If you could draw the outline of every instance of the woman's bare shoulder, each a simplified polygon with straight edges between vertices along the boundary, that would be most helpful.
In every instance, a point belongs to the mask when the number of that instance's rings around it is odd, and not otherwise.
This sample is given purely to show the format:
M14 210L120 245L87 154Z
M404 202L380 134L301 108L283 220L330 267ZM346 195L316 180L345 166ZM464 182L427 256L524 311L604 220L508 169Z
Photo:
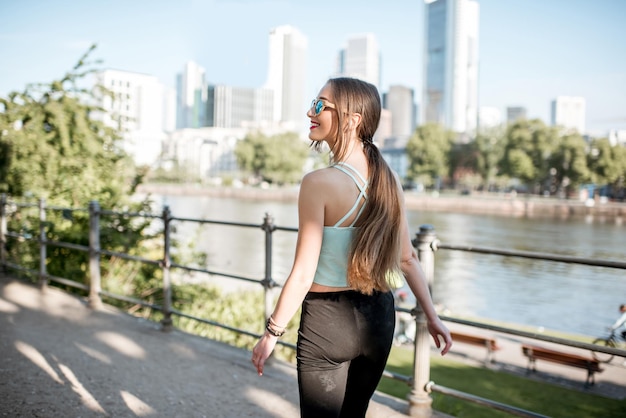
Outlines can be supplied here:
M327 183L332 180L333 176L337 170L334 170L330 167L319 168L308 173L304 176L302 181L302 185L307 185L312 186L319 185L323 185Z

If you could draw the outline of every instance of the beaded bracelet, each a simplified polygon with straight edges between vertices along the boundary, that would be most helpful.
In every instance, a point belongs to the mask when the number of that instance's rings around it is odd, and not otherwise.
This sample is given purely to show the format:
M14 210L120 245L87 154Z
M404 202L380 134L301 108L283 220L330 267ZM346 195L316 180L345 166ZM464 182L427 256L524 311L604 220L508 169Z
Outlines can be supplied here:
M272 335L276 337L280 337L285 333L285 329L284 328L280 331L277 330L273 328L273 326L272 322L269 317L266 324L266 330Z
M287 328L285 326L281 326L276 323L271 315L270 315L268 319L268 320L270 323L272 325L277 328L285 330L283 329Z

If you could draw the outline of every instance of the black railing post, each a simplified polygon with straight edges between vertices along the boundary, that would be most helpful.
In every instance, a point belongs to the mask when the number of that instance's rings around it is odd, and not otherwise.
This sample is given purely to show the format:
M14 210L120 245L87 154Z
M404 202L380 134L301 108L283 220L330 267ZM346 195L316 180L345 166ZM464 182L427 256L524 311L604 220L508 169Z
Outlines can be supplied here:
M89 295L88 299L90 308L97 310L102 308L102 301L100 296L101 288L100 252L100 207L98 201L93 200L89 204L89 289Z
M171 240L171 214L169 206L165 205L163 209L162 216L164 228L164 245L162 266L163 280L163 317L161 322L162 330L165 331L170 331L172 328L172 295L170 274L171 262L170 252Z
M48 285L47 274L46 259L47 261L46 228L46 220L45 199L41 198L43 199L39 199L39 229L40 234L39 241L40 251L39 280L39 284L41 289L45 289Z
M277 286L276 282L272 279L272 235L276 228L273 217L268 213L266 213L263 221L262 228L265 232L265 276L262 282L264 289L264 300L265 304L264 309L265 316L264 320L264 324L271 314L273 309L273 293L272 289Z
M412 417L432 417L432 399L426 387L430 379L430 335L427 328L427 322L423 311L418 304L413 311L416 316L416 333L414 355L413 385L409 397L409 415ZM422 225L413 242L413 246L416 247L421 266L428 281L429 290L431 288L434 271L434 253L432 244L436 238L433 225Z
M6 263L7 260L6 249L7 219L6 211L7 201L7 196L4 192L0 196L0 267L5 274L7 270Z

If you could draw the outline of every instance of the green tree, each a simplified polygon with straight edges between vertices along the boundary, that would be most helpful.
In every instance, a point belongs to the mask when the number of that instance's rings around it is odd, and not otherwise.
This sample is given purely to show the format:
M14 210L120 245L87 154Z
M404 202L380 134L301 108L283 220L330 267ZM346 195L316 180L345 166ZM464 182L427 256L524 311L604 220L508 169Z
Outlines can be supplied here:
M590 146L590 151L588 155L588 165L591 172L591 181L597 184L614 184L626 175L626 147L619 145L612 146L607 138L593 140Z
M583 138L578 134L569 134L560 138L558 144L554 150L550 158L550 173L556 184L558 189L564 191L567 197L583 183L590 180L590 172L587 166L587 161L586 144Z
M504 151L506 144L506 137L504 132L502 132L502 128L498 127L480 131L473 143L476 157L476 165L475 163L476 172L480 175L484 188L487 190L497 182L497 178L499 174L499 165L504 155Z
M271 183L280 184L296 183L301 177L306 159L309 154L308 146L294 133L285 133L268 137L261 133L248 134L243 140L238 142L235 148L235 154L239 167L256 177Z
M5 98L0 98L0 159L3 163L0 172L0 191L15 196L21 196L26 193L45 198L58 205L85 207L89 201L95 199L112 206L119 204L124 198L134 191L140 176L129 159L121 149L119 132L90 117L99 109L89 104L95 92L79 86L79 81L96 70L83 68L94 64L87 61L88 55L94 50L94 45L79 61L75 67L62 78L49 84L30 85L22 93L12 92Z
M607 138L593 140L590 146L590 151L587 157L587 162L590 172L590 181L599 185L610 185L613 190L614 194L623 196L624 185L626 178L626 147L618 144L612 146Z
M407 177L411 180L418 180L428 186L432 186L435 180L444 178L449 172L450 164L450 152L455 136L453 132L445 130L443 127L437 124L428 124L418 127L414 133L409 139L406 147L406 151L409 162L407 173Z
M539 193L540 184L549 178L550 164L549 160L558 141L558 134L555 128L547 127L541 120L535 119L533 120L521 120L509 126L506 135L506 142L500 167L503 174L515 178L532 187Z
M150 210L150 201L132 202L131 197L144 173L136 170L131 160L122 150L120 132L92 118L93 113L102 111L93 105L101 94L110 94L101 86L82 88L86 76L96 71L97 61L87 60L96 46L92 46L80 59L74 68L60 79L47 84L28 85L23 92L12 92L0 100L0 190L16 199L32 197L46 199L48 205L76 208L86 208L91 200L97 200L104 209L137 212ZM148 232L151 221L114 215L102 215L101 220L101 245L103 249L158 258L160 253L153 241L155 236ZM135 295L160 287L159 269L151 265L143 264L138 267L111 257L102 259L103 287L115 287L122 282L127 282ZM88 245L88 215L83 211L64 210L47 212L46 237L51 240ZM46 263L49 274L85 282L87 275L87 253L54 246L49 246ZM32 240L22 243L11 239L7 245L9 256L20 264L36 269L39 261L38 244ZM11 217L9 229L22 231L23 235L38 236L39 220L35 213L24 210ZM161 294L151 290L150 294ZM111 283L105 281L109 276Z
M145 174L136 170L130 158L122 151L120 133L93 119L91 114L102 110L92 105L103 94L110 94L103 88L88 89L77 87L85 76L97 70L86 60L95 47L91 47L72 70L61 79L48 84L29 86L22 92L12 92L6 97L0 97L0 192L11 194L12 199L45 198L50 205L74 208L46 211L46 239L88 246L89 215L83 210L91 200L98 200L103 210L100 219L100 241L102 249L137 256L151 260L159 260L163 253L161 232L155 232L151 219L116 214L111 212L152 212L150 200L134 202L131 195ZM235 326L252 323L248 318L260 318L262 294L221 295L218 290L200 285L178 284L172 287L173 308L202 317L211 317L222 323L236 320ZM139 298L150 304L163 305L162 272L158 265L128 261L112 256L101 256L102 289L109 292ZM49 274L81 283L86 282L88 261L86 253L50 245L47 249L46 267ZM7 247L9 260L36 271L39 264L39 245L35 240L9 240ZM23 208L10 213L8 229L32 237L39 234L38 210ZM199 267L206 267L206 255L193 252L193 237L184 251L178 251L180 244L172 241L172 260L178 264ZM136 314L158 320L160 315L149 309L112 300L107 300ZM206 335L232 344L234 333L205 325ZM287 136L272 143L276 147L286 147ZM177 316L176 323L183 326L190 321ZM254 331L263 332L260 320ZM249 337L239 337L235 341L248 338L248 347L252 346ZM246 315L241 315L243 305L247 308Z

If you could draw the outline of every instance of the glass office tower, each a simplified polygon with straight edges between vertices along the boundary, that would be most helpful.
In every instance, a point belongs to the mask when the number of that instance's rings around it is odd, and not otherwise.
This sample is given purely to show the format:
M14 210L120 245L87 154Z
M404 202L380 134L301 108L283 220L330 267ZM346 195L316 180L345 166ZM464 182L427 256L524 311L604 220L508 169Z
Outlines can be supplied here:
M422 122L434 122L458 133L473 135L477 125L478 109L478 48L479 6L477 2L472 0L425 0L426 5L425 14L425 62L422 114Z

